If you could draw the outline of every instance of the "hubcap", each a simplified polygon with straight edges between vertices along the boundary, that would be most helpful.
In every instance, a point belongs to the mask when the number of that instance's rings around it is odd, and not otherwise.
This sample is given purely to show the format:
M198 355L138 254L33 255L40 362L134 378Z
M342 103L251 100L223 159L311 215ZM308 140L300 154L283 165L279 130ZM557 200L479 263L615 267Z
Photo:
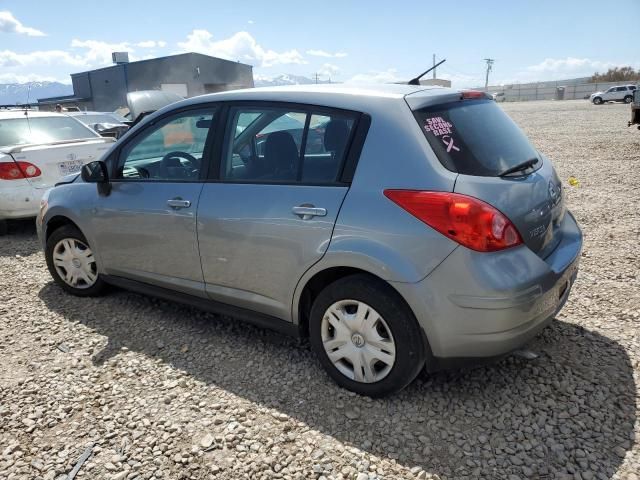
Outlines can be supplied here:
M371 307L363 302L355 300L341 300L330 306L324 314L321 325L321 333L323 345L328 358L340 372L348 378L363 383L371 383L379 381L387 376L395 363L396 351L395 343L390 328L383 318Z
M53 250L53 262L57 273L64 282L73 288L84 289L88 288L95 284L97 277L97 268L93 253L85 243L75 238L66 238L59 241L55 246Z

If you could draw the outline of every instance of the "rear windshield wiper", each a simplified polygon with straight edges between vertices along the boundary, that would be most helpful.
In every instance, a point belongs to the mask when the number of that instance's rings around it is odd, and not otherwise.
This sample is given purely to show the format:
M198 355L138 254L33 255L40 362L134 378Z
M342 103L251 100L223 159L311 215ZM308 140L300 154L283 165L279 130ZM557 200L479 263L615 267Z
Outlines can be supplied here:
M523 171L533 166L539 162L539 159L534 157L518 164L503 171L497 176L501 177L517 172Z

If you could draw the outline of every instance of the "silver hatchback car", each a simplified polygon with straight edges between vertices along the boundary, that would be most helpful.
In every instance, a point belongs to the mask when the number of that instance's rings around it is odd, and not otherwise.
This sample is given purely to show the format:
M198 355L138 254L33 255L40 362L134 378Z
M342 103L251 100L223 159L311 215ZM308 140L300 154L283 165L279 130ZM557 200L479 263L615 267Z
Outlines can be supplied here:
M200 96L166 106L129 131L102 159L85 165L80 176L68 177L44 197L37 223L49 271L65 291L80 296L97 295L111 285L190 304L307 338L328 374L341 386L364 395L380 396L403 389L424 368L430 371L507 354L522 346L549 323L566 301L577 272L582 242L581 230L565 205L562 187L550 160L536 150L510 118L485 93L424 86L387 85L368 88L336 85L254 89Z

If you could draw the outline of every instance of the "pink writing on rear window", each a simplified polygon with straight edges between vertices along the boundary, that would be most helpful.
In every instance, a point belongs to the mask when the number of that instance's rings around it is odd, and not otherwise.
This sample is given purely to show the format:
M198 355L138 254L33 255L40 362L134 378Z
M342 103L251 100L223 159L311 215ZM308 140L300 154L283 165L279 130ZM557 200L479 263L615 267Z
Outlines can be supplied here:
M424 129L428 132L430 132L439 137L443 135L452 134L452 124L441 117L437 116L439 117L427 118L425 122Z

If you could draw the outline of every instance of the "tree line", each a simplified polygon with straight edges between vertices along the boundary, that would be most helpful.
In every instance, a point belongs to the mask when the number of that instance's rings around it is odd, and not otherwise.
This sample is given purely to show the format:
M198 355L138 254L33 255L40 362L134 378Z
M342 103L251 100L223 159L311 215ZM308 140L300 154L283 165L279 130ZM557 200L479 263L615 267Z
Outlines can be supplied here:
M606 72L601 74L597 72L591 77L591 82L612 82L635 81L640 80L640 70L636 71L633 67L628 66L618 67L611 68Z

